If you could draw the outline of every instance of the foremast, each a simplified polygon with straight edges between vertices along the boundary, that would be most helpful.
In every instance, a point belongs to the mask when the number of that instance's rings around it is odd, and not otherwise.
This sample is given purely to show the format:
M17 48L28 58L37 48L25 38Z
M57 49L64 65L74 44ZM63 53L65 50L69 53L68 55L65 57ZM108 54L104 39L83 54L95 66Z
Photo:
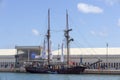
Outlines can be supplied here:
M48 9L48 25L47 36L48 48L48 65L50 65L50 9Z

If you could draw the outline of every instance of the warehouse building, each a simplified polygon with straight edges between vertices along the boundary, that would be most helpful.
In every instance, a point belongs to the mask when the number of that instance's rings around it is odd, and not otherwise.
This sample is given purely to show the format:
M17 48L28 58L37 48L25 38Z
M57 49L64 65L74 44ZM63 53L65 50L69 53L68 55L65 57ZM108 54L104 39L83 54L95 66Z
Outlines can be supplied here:
M0 49L0 68L11 68L15 66L15 61L16 49Z
M70 51L70 61L75 63L75 65L79 65L83 64L88 66L89 65L100 60L102 60L102 62L95 64L89 67L89 68L96 69L101 68L106 69L110 68L111 69L120 69L120 48L71 48ZM24 62L26 61L35 60L40 60L40 56L42 51L42 48L39 46L16 46L15 49L0 49L0 68L5 67L11 67L11 65L15 67L22 67ZM56 51L52 51L53 59L53 61L60 61L61 55L61 50L54 50ZM64 56L64 60L66 63L66 50L65 48L63 52Z
M75 62L77 66L78 65L82 64L87 65L89 65L96 62L100 60L102 60L102 62L95 64L89 67L90 68L96 69L99 68L108 69L106 68L115 69L120 69L120 48L71 48L70 51L70 61ZM55 60L58 56L59 58L62 56L57 54L61 54L61 50L57 50L52 52L54 53L52 54L56 55L58 55L54 57ZM65 56L64 58L66 62L66 52L65 48L63 52Z

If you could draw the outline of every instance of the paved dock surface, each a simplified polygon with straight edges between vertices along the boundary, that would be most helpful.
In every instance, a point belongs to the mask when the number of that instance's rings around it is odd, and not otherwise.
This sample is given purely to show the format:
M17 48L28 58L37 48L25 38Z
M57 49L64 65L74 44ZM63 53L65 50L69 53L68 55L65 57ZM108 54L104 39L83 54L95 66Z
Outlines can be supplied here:
M105 70L93 69L86 69L84 73L85 74L112 74L110 75L118 74L116 75L120 74L120 70L113 70L109 69Z
M26 72L24 68L0 68L0 72Z

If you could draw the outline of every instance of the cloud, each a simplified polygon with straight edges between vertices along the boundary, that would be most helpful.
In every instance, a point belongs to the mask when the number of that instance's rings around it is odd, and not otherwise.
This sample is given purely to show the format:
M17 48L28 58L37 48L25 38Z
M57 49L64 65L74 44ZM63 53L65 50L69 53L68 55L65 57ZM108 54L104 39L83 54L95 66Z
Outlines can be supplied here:
M99 7L87 4L83 3L79 3L77 6L78 10L84 13L98 13L96 14L100 13L103 13L103 9L99 8Z
M92 35L96 35L96 32L94 31L90 31L90 32Z
M118 25L120 28L120 17L118 20Z
M105 2L106 4L112 6L116 4L120 4L120 0L99 0Z
M34 29L32 29L32 33L37 36L40 35L38 30Z
M91 30L90 33L95 36L105 37L109 35L108 34L106 31L102 31L96 32L98 31Z
M101 31L101 33L100 31L98 35L102 37L105 37L109 35L105 32L103 31Z

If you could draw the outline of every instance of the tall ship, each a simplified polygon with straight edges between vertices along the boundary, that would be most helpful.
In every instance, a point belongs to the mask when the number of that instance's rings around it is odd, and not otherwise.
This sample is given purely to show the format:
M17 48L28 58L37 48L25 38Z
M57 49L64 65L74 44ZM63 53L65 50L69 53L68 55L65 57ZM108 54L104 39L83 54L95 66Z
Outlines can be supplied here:
M69 32L73 30L71 29L69 29L68 20L68 14L66 10L66 29L64 33L64 35L66 39L67 53L67 62L55 63L51 61L49 60L51 60L50 57L50 35L51 37L50 32L50 10L48 10L48 28L46 38L47 36L47 43L48 43L47 45L48 49L48 53L47 60L40 59L42 60L38 61L34 61L28 62L31 64L28 64L25 66L26 72L35 73L39 73L44 74L42 73L47 74L51 73L54 74L52 73L61 74L79 74L84 72L87 67L88 66L80 65L73 65L71 66L69 62L70 62L69 57L70 56L69 53L70 52L69 49L70 42L74 40L71 38L70 37Z

